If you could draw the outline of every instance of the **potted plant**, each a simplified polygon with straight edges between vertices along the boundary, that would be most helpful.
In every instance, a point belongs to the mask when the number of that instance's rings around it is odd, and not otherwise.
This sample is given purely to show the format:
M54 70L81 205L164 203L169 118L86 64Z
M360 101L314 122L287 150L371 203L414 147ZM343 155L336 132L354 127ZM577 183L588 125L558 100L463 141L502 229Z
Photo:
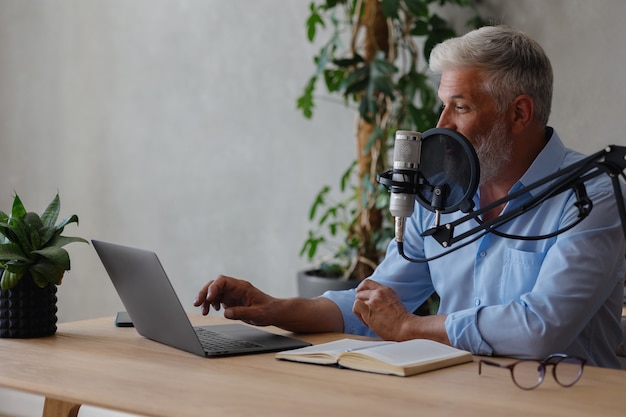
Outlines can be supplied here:
M318 265L311 271L302 271L299 275L299 291L307 276L318 275L349 280L352 287L371 274L382 258L386 247L394 232L388 209L389 193L376 183L376 175L391 166L390 154L396 129L423 131L436 126L440 109L435 90L435 83L428 76L427 60L434 45L456 34L450 23L440 16L447 4L468 10L473 17L466 22L469 30L485 24L476 11L476 0L321 0L310 3L310 15L305 25L309 41L314 42L324 27L328 38L314 58L316 69L296 102L306 119L313 116L318 81L323 81L329 95L340 96L344 104L355 108L357 118L355 136L357 153L354 160L340 178L339 193L335 194L330 186L325 185L315 197L308 216L314 226L309 232L299 255ZM322 246L328 251L321 255Z
M78 216L72 215L55 225L60 211L60 199L58 193L40 216L33 212L27 212L19 196L15 195L10 216L0 210L0 337L40 337L56 333L56 291L66 271L70 270L70 258L63 246L73 242L88 242L83 238L62 236L65 226L71 223L78 223Z

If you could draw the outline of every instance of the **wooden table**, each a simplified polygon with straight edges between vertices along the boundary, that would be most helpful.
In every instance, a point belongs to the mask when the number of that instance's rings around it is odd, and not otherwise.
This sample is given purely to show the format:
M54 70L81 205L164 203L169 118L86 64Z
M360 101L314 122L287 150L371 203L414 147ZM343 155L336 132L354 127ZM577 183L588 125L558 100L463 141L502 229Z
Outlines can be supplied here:
M77 416L80 405L84 404L148 416L178 417L195 416L385 416L487 416L491 415L524 416L623 416L626 412L626 372L586 366L582 380L572 388L563 388L554 383L550 374L539 388L532 391L524 391L514 386L507 370L485 367L481 377L475 362L405 378L365 373L338 368L278 361L271 353L214 359L201 358L143 338L132 328L115 328L112 317L60 324L56 336L39 339L0 339L0 387L46 396L43 416ZM300 336L315 344L345 337L339 333ZM192 316L193 324L208 324L225 319Z

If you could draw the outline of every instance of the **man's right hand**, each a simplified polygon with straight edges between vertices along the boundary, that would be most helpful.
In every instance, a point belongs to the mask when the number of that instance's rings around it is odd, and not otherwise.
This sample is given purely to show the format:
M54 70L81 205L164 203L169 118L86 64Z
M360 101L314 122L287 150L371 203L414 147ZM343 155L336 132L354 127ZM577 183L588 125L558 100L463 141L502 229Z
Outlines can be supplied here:
M209 281L199 292L193 306L201 307L203 315L207 315L212 307L217 311L224 307L224 317L229 319L240 320L253 325L262 326L274 325L290 331L303 333L320 332L343 332L343 318L339 309L333 301L323 297L318 297L310 299L296 297L296 298L279 299L271 296L254 287L250 282L222 275L216 279Z
M211 306L218 312L222 306L224 309L224 317L236 320L241 320L250 324L261 326L274 324L273 318L276 299L266 294L258 289L248 282L243 280L221 275L216 279L209 282L201 288L193 305L197 307L201 306L203 315L208 315Z

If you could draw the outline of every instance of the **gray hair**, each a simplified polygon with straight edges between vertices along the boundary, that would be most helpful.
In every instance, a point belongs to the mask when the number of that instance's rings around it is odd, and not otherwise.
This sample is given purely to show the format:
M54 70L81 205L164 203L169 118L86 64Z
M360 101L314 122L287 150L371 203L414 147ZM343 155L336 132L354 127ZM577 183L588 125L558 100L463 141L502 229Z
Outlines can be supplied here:
M500 112L504 112L513 99L522 94L530 95L535 104L535 119L544 125L547 125L551 109L553 82L553 74L550 61L541 46L526 34L505 26L486 26L470 32L461 37L449 39L437 45L431 52L429 64L432 71L439 74L445 71L467 68L478 68L485 71L484 88L493 97Z

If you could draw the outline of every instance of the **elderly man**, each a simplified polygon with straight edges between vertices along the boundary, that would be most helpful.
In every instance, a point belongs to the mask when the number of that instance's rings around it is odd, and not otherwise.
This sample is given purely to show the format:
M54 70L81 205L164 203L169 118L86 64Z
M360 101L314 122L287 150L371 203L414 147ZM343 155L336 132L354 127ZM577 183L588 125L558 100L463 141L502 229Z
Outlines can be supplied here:
M374 336L397 341L418 338L432 339L481 355L496 355L539 359L557 352L585 357L592 365L620 368L615 352L623 336L620 327L624 265L625 242L610 180L603 176L586 182L586 190L593 203L592 213L578 225L556 236L539 240L516 240L490 233L447 256L425 263L409 263L399 255L395 243L390 244L385 258L373 274L354 290L327 293L314 299L278 299L264 293L245 281L223 276L209 282L201 289L195 303L206 315L211 306L218 310L223 305L225 317L260 325L274 325L297 332L335 331ZM553 76L550 62L540 45L523 33L503 26L482 28L439 44L431 53L430 66L441 78L438 94L444 106L438 125L462 133L475 148L480 163L481 179L474 201L477 208L483 207L585 157L566 148L548 121L551 107ZM575 221L578 214L572 190L550 199L499 228L499 232L522 236L544 235L561 229ZM430 258L444 251L436 240L420 235L435 222L434 213L417 205L413 214L407 221L404 242L404 253L415 259ZM442 301L437 315L422 317L411 314L435 290ZM482 214L482 220L489 220L509 211L530 197L524 195ZM458 212L442 215L442 222L449 222L464 215Z

